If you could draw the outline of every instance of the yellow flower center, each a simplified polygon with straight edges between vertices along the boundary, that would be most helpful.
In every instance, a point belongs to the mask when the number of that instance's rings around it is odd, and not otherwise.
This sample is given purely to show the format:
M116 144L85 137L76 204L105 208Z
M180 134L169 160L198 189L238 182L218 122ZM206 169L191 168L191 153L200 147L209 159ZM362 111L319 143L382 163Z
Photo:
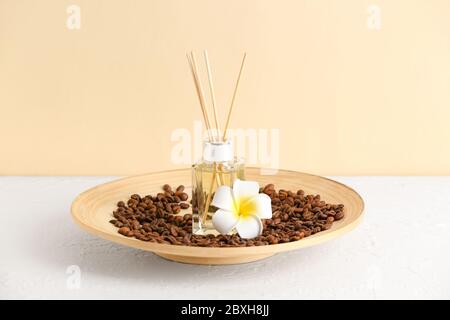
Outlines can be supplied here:
M235 199L236 202L235 211L234 213L240 218L248 218L253 214L255 213L256 209L256 205L255 201L250 201L252 197L242 197L238 199Z

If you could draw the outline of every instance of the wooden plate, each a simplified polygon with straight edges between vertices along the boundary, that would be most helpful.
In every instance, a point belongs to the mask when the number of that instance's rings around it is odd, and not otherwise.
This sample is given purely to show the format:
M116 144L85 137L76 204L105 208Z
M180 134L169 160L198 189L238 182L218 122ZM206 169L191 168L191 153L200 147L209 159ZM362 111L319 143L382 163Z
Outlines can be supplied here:
M360 222L363 212L364 204L362 198L352 189L338 182L318 176L293 171L279 170L276 175L261 175L259 168L246 168L246 179L260 182L261 186L270 183L274 183L277 189L297 190L301 188L307 193L320 194L322 199L329 203L344 204L345 216L342 220L334 222L332 228L318 233L298 241L280 244L254 247L222 248L194 247L152 243L126 237L118 234L116 227L109 223L117 202L121 200L127 200L130 195L134 193L145 195L160 192L162 185L166 183L175 186L182 184L186 186L186 191L190 195L191 173L190 169L186 169L153 173L126 178L97 186L79 195L73 203L71 208L73 219L80 227L97 236L124 245L153 252L161 257L178 262L198 264L231 264L244 263L259 260L281 252L315 245L335 238L351 230Z

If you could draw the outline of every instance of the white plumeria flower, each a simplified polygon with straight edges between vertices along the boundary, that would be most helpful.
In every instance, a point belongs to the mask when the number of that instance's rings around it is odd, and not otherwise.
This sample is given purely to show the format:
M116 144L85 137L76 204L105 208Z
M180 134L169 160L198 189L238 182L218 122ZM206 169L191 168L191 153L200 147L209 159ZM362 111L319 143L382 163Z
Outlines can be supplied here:
M272 217L271 198L267 195L263 193L259 193L259 186L257 182L249 181L236 180L233 185L233 190L228 186L219 186L216 191L213 200L211 204L219 208L214 214L212 220L215 229L222 234L227 234L235 227L240 237L248 239L256 237L262 234L263 228L261 219L269 219Z

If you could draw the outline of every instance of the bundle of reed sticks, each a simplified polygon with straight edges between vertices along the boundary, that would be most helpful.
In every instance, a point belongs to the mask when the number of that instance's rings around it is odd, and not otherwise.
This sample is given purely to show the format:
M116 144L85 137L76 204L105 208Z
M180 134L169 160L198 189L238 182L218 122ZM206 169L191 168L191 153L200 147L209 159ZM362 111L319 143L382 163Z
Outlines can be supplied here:
M187 54L187 59L190 67L199 101L200 106L207 131L208 138L210 142L227 142L227 134L234 105L242 73L246 58L246 53L244 53L235 85L230 105L228 110L223 133L222 132L218 115L211 69L207 51L203 51L206 67L209 87L210 97L213 112L214 122L214 131L209 116L207 103L199 73L195 56L193 51ZM211 202L213 187L217 181L218 185L223 185L222 165L219 163L214 166L215 169L206 202L204 211L202 217L203 221L205 219Z

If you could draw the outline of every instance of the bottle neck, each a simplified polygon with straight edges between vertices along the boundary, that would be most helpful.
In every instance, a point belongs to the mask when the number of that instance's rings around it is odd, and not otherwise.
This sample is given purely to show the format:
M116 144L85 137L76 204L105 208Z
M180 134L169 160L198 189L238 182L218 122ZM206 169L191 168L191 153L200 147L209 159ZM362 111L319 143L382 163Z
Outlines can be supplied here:
M224 162L231 161L233 158L231 141L221 142L213 142L205 141L203 148L203 160L207 162Z

